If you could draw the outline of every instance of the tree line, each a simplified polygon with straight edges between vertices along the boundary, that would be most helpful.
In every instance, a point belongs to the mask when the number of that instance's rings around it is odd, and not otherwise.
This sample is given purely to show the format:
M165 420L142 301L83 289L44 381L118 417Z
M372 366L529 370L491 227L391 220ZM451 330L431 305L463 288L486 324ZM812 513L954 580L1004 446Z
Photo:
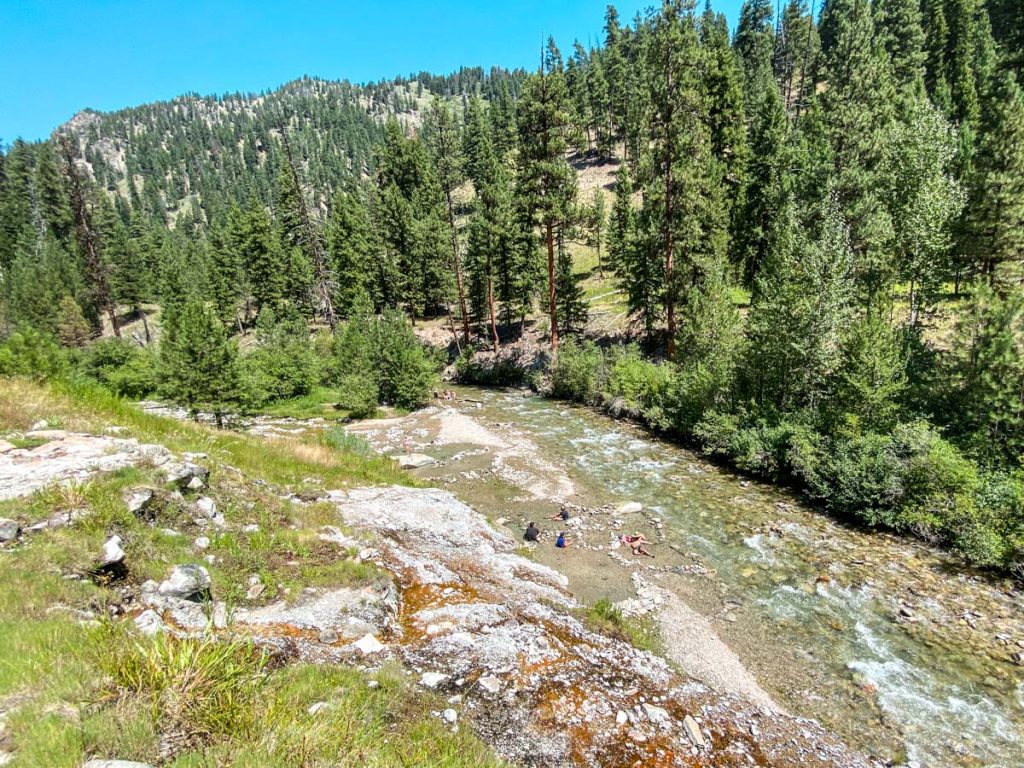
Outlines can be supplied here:
M93 119L57 140L7 148L0 169L0 247L4 328L34 327L77 345L105 324L116 333L120 313L146 317L142 305L158 303L172 322L178 306L197 305L230 336L287 315L344 341L349 387L378 337L372 318L443 318L458 351L501 346L535 321L553 350L571 339L553 363L557 393L586 400L624 400L645 418L750 471L795 483L845 513L952 542L977 562L1017 568L1024 558L1024 293L1024 56L1014 0L825 0L820 7L791 0L776 14L768 0L746 0L732 35L723 16L686 0L671 0L626 25L609 6L601 45L563 53L549 40L531 73L466 69L445 78L425 74L363 89L298 80L283 99L198 105L194 98ZM597 250L599 271L615 279L646 362L630 349L600 352L576 342L587 326L587 306L575 257L583 246ZM574 163L615 167L613 189L582 196ZM200 118L213 108L230 115L216 122ZM112 172L110 159L123 157L124 171ZM378 380L371 400L392 388Z

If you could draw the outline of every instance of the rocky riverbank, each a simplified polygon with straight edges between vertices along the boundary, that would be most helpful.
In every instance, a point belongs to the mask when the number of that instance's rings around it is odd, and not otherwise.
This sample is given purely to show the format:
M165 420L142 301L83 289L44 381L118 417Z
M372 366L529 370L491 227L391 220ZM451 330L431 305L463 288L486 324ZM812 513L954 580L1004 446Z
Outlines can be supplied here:
M514 538L447 491L390 487L279 491L289 504L335 509L337 524L321 526L314 534L340 558L375 564L381 576L365 586L309 586L285 599L267 599L258 580L242 585L221 583L209 574L218 556L202 553L212 535L259 536L259 526L221 515L215 499L205 494L213 476L229 472L233 484L260 483L206 456L181 454L120 438L76 433L36 436L42 443L5 459L4 470L20 481L18 495L34 493L43 475L52 483L91 481L118 467L137 465L160 483L126 489L120 504L151 526L172 525L160 510L174 507L177 528L166 534L195 536L195 558L168 569L162 578L139 583L110 579L118 612L142 634L216 632L224 637L250 638L286 659L353 665L370 672L395 662L423 688L445 703L434 714L451 729L469 726L502 756L515 763L534 766L707 765L711 766L776 765L866 766L872 764L811 722L786 715L765 698L715 690L653 655L593 629L583 621L565 575L522 554ZM523 468L528 454L493 441L486 447L501 453L503 471L522 482L533 499L553 489L569 490L563 479ZM96 556L97 572L136 567L118 535L111 535ZM442 419L451 446L464 438L465 423ZM242 605L229 605L222 596L246 589ZM5 545L18 548L28 542L23 531Z

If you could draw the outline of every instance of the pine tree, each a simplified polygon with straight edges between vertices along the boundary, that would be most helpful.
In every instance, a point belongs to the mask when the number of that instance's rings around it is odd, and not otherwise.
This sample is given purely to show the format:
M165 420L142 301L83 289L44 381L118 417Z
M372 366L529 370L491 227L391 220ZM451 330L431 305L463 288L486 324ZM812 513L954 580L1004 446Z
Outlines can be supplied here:
M879 193L879 165L882 159L884 138L894 116L894 99L888 62L874 38L874 27L870 4L865 0L827 0L822 12L821 29L823 67L828 86L822 97L823 116L832 147L834 186L843 215L849 223L851 243L855 256L855 267L864 302L869 303L886 288L892 278L890 252L892 222Z
M900 337L881 311L874 311L850 325L843 341L843 360L837 375L835 405L844 430L851 430L851 417L856 418L856 425L865 430L888 432L895 426L900 412L900 400L907 383L906 362Z
M762 95L754 121L750 142L751 150L746 183L736 216L734 258L740 268L744 284L751 288L759 271L766 258L771 244L770 237L773 225L783 209L785 196L790 183L786 166L786 148L787 124L781 96L773 86Z
M565 157L567 148L568 100L561 58L554 41L550 39L541 61L540 71L526 80L518 107L519 146L517 183L519 196L530 213L531 224L536 223L542 230L547 256L548 288L547 307L550 321L551 347L557 350L559 325L557 315L556 282L556 236L568 225L576 190L576 176Z
M291 271L294 276L302 275L296 287L308 285L315 315L322 317L331 329L335 328L336 320L333 299L336 282L324 251L323 234L319 219L315 217L308 202L286 129L282 126L281 134L285 157L278 189L277 212L284 230L284 241L291 250L294 263Z
M775 45L772 24L772 5L770 0L744 0L741 9L734 42L741 64L743 79L744 102L749 110L753 110L760 95L769 84L773 82L772 58Z
M879 0L876 5L876 31L890 60L895 84L898 90L909 92L915 99L923 91L926 55L926 40L922 19L921 3L917 0Z
M949 382L956 389L950 411L957 415L950 428L964 435L973 451L983 458L1012 467L1019 466L1019 457L1024 454L1024 292L1018 285L1002 297L983 285L978 285L958 325L956 341L952 348L956 351L955 377Z
M836 199L824 203L821 213L822 233L818 239L811 240L797 222L794 206L790 204L780 213L773 238L773 249L758 279L747 327L748 351L745 377L747 393L760 406L790 412L805 408L816 411L828 393L831 379L840 367L842 356L842 333L850 318L852 255L845 226Z
M664 4L661 15L655 20L649 52L652 108L651 130L652 158L655 175L645 197L646 214L642 221L650 227L649 240L663 255L663 292L669 357L674 353L676 337L676 311L679 301L700 278L702 271L726 252L728 218L722 191L722 169L713 157L706 109L698 76L701 65L696 26L692 12L692 2L673 0Z
M347 319L354 317L359 307L369 303L378 307L384 304L384 284L391 279L381 274L383 265L380 256L380 250L371 222L363 191L355 183L351 183L336 196L331 208L326 232L327 250L332 270L337 277L337 289L334 299L334 305L339 317Z
M93 224L91 207L86 186L77 164L77 147L73 148L71 139L66 135L61 135L59 142L64 164L63 170L68 186L68 193L75 222L75 235L83 260L83 272L90 285L90 299L98 310L107 314L115 337L121 338L120 326L108 277L109 266L103 256L97 233Z
M820 45L816 25L805 0L789 0L784 9L776 41L773 64L776 79L779 83L787 113L797 115L806 107L815 90L815 73Z
M237 346L228 336L222 323L200 301L192 300L170 313L166 320L160 351L160 367L164 391L172 400L186 407L196 417L201 409L208 409L214 414L218 427L223 426L223 416L242 401L239 373Z
M1005 74L995 97L988 104L983 142L976 159L976 169L971 182L962 242L963 251L981 267L991 285L997 278L997 268L1002 264L1011 265L1011 273L1024 265L1024 91L1012 74Z
M468 346L470 331L456 213L453 194L465 178L458 125L450 108L439 99L435 99L428 112L424 127L424 134L431 149L439 183L445 199L445 209L449 235L452 264L456 279L457 296L463 332L463 343Z
M71 245L74 228L74 220L57 158L52 146L48 141L39 146L36 158L35 183L41 216L49 233L60 243L67 247Z
M76 348L84 346L92 335L92 329L77 302L70 296L65 296L60 299L57 308L56 328L57 336L63 346Z
M231 222L231 240L239 255L251 291L253 303L253 315L257 316L265 308L280 308L288 293L288 255L274 229L268 212L253 198L247 209ZM251 316L247 311L246 320Z
M559 332L563 337L582 333L585 328L588 316L587 306L579 276L575 271L572 255L568 247L566 228L560 228L557 233L556 250L557 254L555 279L556 287L557 316L561 325Z

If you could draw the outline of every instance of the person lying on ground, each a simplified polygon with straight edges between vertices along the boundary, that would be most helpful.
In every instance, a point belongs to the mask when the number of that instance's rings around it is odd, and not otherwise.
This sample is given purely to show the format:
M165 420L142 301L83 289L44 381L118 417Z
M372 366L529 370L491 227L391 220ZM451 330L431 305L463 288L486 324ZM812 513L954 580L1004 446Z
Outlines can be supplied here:
M556 520L567 521L570 516L568 510L563 507L560 511L546 519L552 520Z
M538 542L539 532L540 532L533 521L529 522L523 537L526 542Z
M620 537L620 541L630 547L634 555L645 555L651 557L655 557L647 548L648 541L641 532L636 532L632 535L624 534Z
M569 544L566 538L566 534L564 531L559 533L558 537L555 544L556 548L568 548Z

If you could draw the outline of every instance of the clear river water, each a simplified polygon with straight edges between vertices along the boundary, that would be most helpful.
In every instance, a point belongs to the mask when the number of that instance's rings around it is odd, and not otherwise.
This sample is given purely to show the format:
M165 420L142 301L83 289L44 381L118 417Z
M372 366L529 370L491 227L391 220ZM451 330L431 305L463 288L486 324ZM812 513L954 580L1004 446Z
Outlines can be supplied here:
M710 465L698 455L633 426L585 409L512 391L460 388L461 401L454 406L485 427L503 428L531 441L544 461L563 469L576 485L579 503L592 505L636 501L664 522L665 543L680 552L693 553L714 572L712 578L681 574L674 585L691 607L715 618L721 635L780 705L798 715L816 718L856 747L899 764L932 768L963 766L1024 767L1024 670L1010 656L1024 647L1024 598L1009 584L966 571L951 555L911 540L843 524L798 502L791 494ZM433 475L447 474L449 487L485 512L508 510L508 493L492 482L481 483L474 472L461 472L457 453L449 446L433 453L447 463ZM414 413L405 429L415 431L417 417Z

